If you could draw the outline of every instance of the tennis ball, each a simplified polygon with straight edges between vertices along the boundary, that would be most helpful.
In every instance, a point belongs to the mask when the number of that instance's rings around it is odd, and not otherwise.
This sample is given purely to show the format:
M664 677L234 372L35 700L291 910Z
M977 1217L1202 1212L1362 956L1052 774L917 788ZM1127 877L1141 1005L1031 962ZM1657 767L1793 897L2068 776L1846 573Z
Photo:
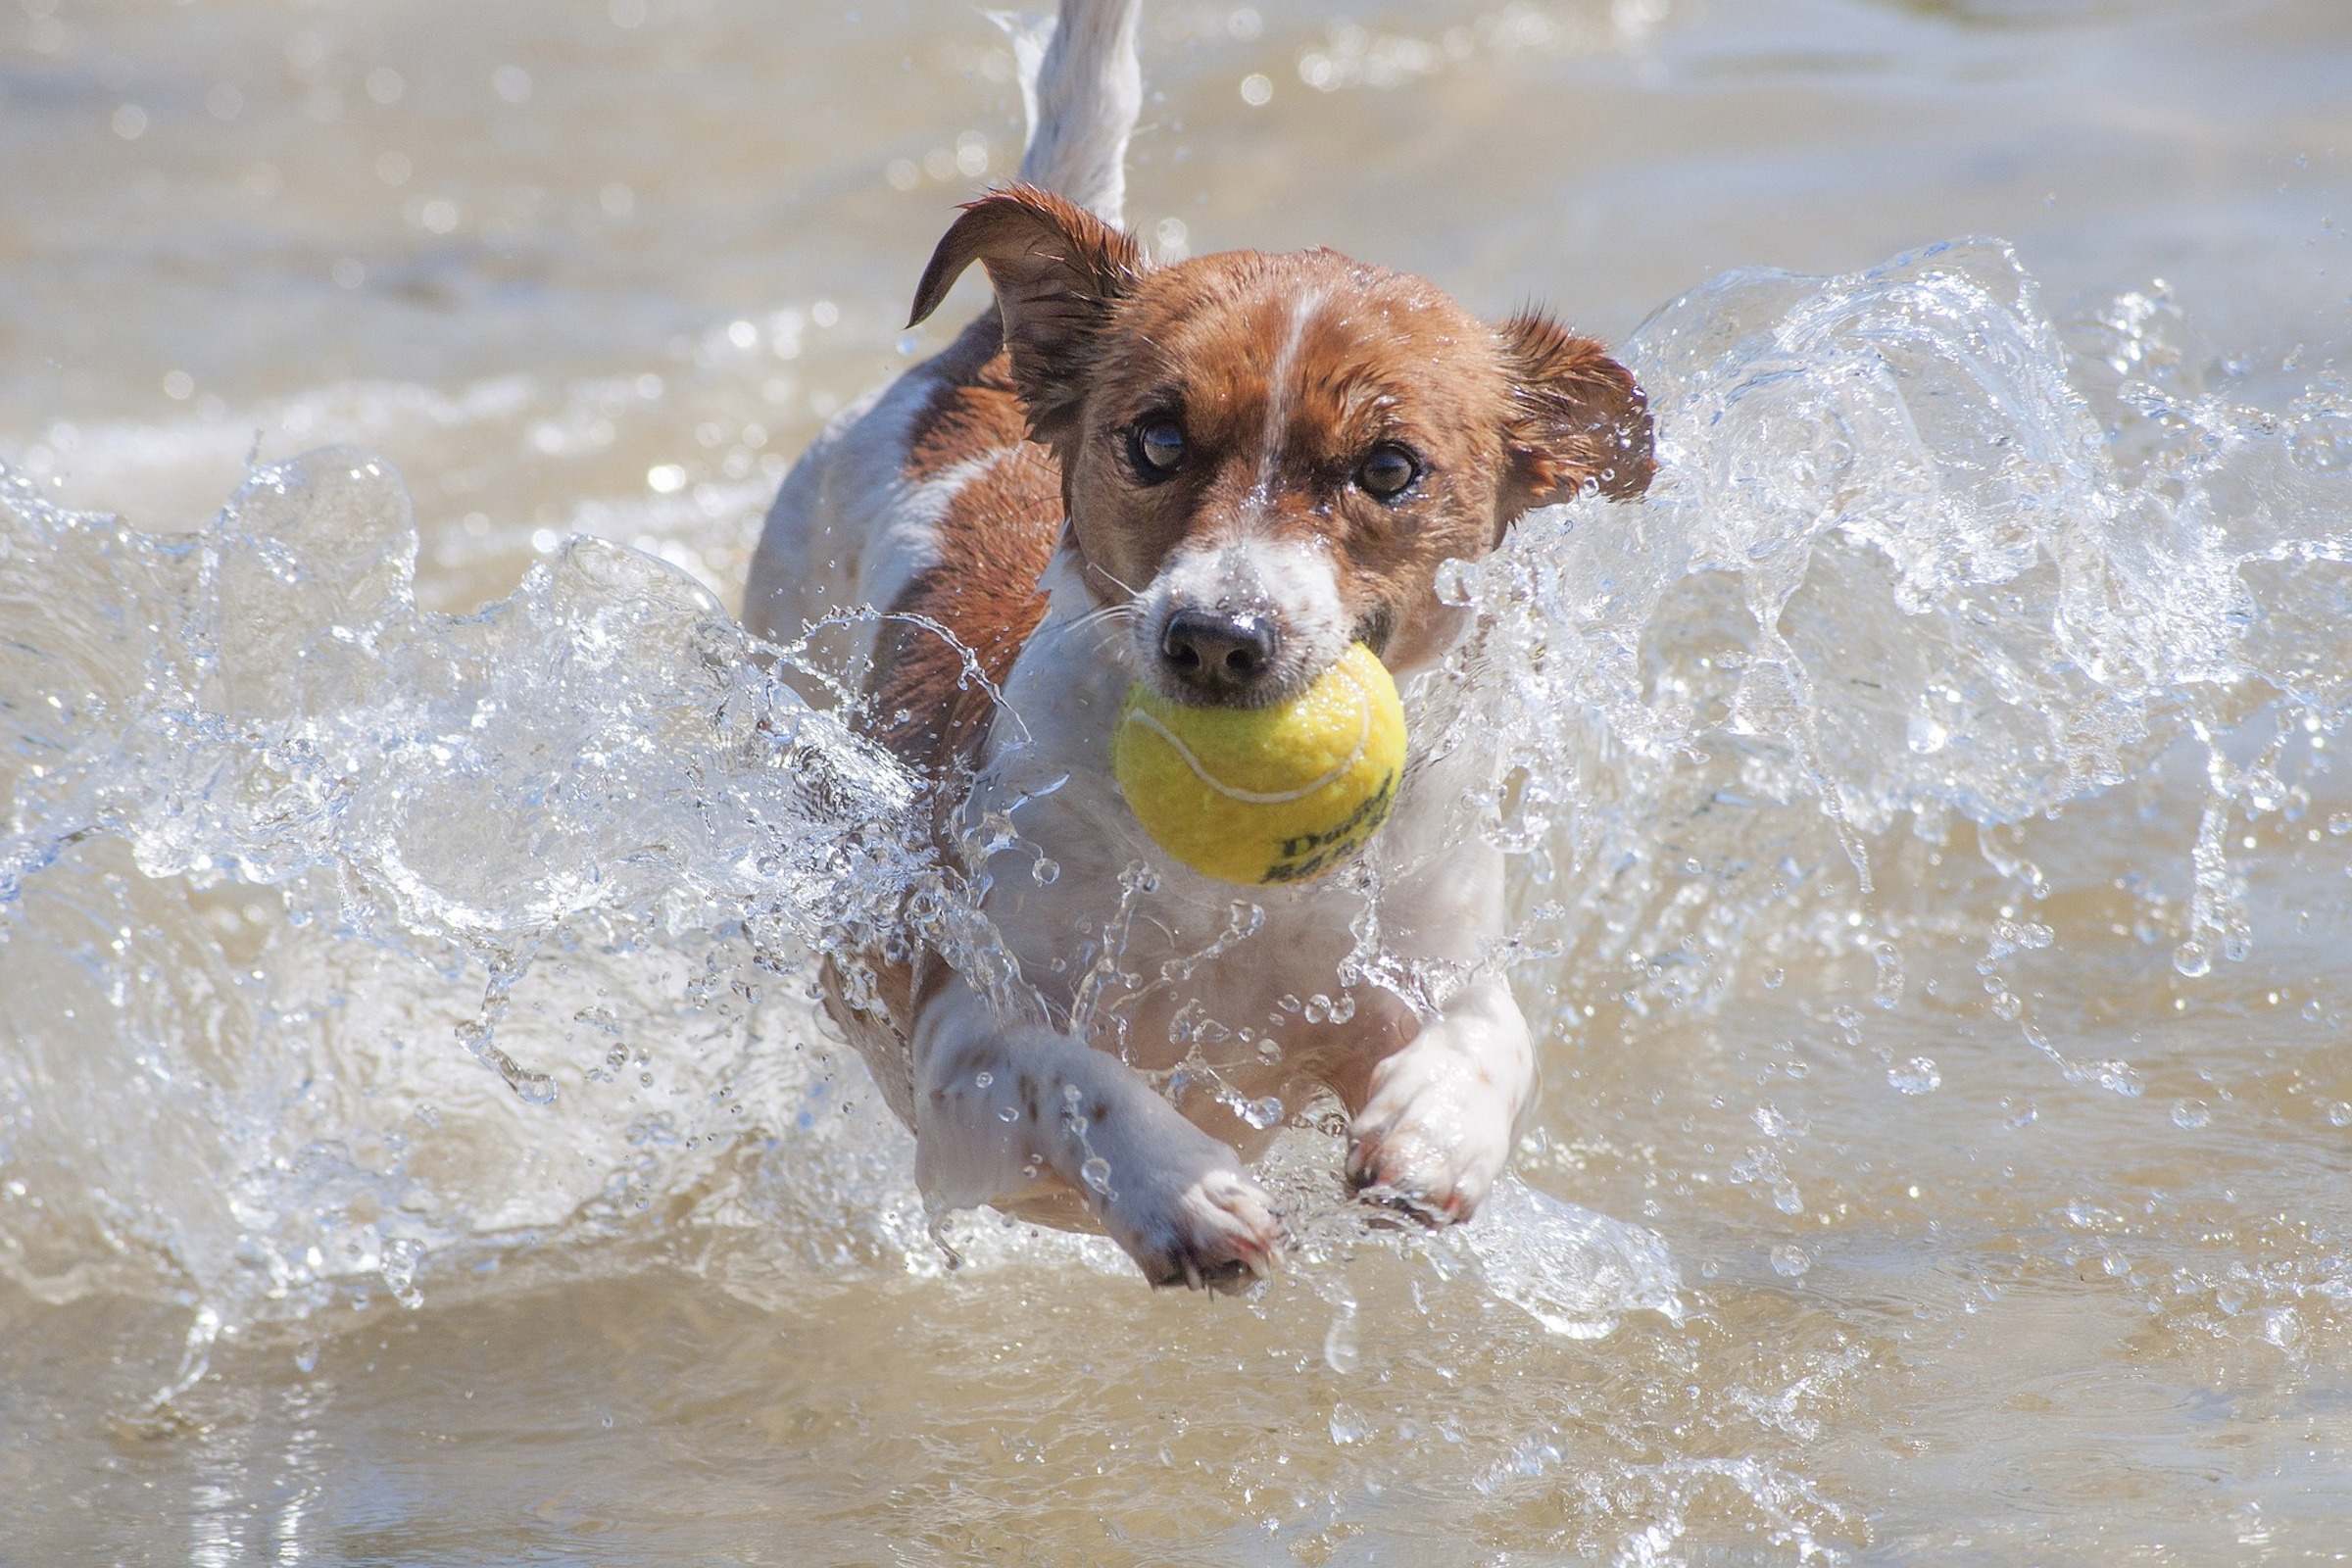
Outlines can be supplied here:
M1404 719L1394 682L1379 658L1359 642L1296 699L1266 708L1197 707L1170 702L1138 683L1130 687L1112 734L1113 774L1135 815L1160 849L1199 872L1219 880L1248 885L1302 882L1334 869L1376 831L1388 814L1400 779L1406 746Z

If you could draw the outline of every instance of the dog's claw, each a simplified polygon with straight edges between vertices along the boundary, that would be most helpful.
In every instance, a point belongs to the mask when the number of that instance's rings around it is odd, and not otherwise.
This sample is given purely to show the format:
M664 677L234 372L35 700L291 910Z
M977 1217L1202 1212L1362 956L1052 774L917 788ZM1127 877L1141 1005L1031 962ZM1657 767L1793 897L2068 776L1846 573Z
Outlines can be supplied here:
M1349 1162L1349 1183L1360 1199L1437 1229L1470 1219L1504 1164L1508 1151L1440 1146L1413 1131L1391 1128L1384 1135L1362 1137Z
M1173 1197L1157 1213L1135 1213L1142 1205L1123 1200L1106 1209L1104 1217L1155 1288L1183 1286L1215 1294L1239 1294L1268 1275L1283 1257L1284 1234L1281 1222L1262 1191L1236 1170L1212 1170Z
M1509 1119L1506 1108L1482 1104L1479 1097L1407 1054L1388 1060L1375 1078L1373 1096L1352 1126L1347 1168L1349 1185L1364 1200L1407 1215L1434 1228L1470 1219L1509 1159Z
M1437 1202L1418 1193L1404 1190L1364 1176L1351 1174L1350 1185L1356 1197L1368 1203L1410 1219L1432 1229L1442 1228L1460 1217L1449 1205Z
M1180 1275L1152 1281L1155 1288L1170 1289L1180 1285L1216 1295L1241 1294L1268 1275L1268 1265L1261 1260L1237 1258L1204 1267L1194 1259L1186 1258Z

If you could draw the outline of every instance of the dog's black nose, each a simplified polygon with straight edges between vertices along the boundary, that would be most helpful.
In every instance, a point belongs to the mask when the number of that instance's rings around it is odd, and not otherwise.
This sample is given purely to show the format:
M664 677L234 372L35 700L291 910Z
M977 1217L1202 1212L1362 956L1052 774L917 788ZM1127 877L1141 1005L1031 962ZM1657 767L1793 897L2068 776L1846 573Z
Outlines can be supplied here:
M1170 615L1162 635L1161 652L1166 667L1179 682L1208 698L1243 697L1272 676L1280 636L1273 623L1261 615L1183 609Z

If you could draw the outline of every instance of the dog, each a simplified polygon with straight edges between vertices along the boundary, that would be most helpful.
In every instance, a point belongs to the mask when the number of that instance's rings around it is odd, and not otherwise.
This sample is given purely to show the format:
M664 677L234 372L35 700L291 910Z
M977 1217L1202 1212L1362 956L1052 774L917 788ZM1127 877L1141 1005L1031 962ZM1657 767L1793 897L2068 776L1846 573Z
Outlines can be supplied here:
M1538 1087L1534 1040L1493 956L1507 922L1500 853L1447 832L1446 806L1483 779L1465 753L1422 752L1424 721L1406 691L1414 749L1389 819L1350 873L1295 886L1242 889L1205 879L1156 851L1124 804L1109 767L1110 729L1131 681L1182 703L1255 706L1289 698L1360 641L1403 683L1440 663L1470 626L1436 591L1442 564L1493 551L1521 513L1583 495L1640 496L1654 468L1644 395L1603 348L1532 310L1489 325L1427 282L1326 251L1213 254L1157 266L1119 224L1125 150L1141 100L1136 0L1067 0L1028 90L1033 130L1017 182L969 203L939 242L913 295L918 324L977 262L997 301L945 351L841 415L789 472L767 518L747 585L746 624L780 643L843 606L873 606L860 722L928 782L943 871L978 921L942 914L956 899L911 899L904 928L824 973L825 1004L916 1139L918 1184L935 1211L978 1205L1109 1233L1154 1284L1243 1290L1281 1261L1286 1233L1272 1201L1247 1170L1284 1119L1327 1092L1347 1113L1347 1179L1361 1196L1438 1224L1467 1219L1506 1164Z

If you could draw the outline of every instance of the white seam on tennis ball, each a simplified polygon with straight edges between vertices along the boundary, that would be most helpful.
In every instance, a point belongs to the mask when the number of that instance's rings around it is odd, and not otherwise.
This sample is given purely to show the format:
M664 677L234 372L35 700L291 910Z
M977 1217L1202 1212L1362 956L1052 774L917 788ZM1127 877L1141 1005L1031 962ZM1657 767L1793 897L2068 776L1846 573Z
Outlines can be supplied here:
M1286 792L1254 792L1232 787L1208 773L1188 746L1161 721L1140 706L1129 710L1126 721L1143 723L1159 736L1201 781L1227 797L1243 804L1265 805L1294 803L1331 785L1351 770L1360 761L1368 746L1373 720L1373 703L1360 678L1343 664L1334 669L1350 683L1358 695L1362 723L1352 753L1343 761L1310 784Z

